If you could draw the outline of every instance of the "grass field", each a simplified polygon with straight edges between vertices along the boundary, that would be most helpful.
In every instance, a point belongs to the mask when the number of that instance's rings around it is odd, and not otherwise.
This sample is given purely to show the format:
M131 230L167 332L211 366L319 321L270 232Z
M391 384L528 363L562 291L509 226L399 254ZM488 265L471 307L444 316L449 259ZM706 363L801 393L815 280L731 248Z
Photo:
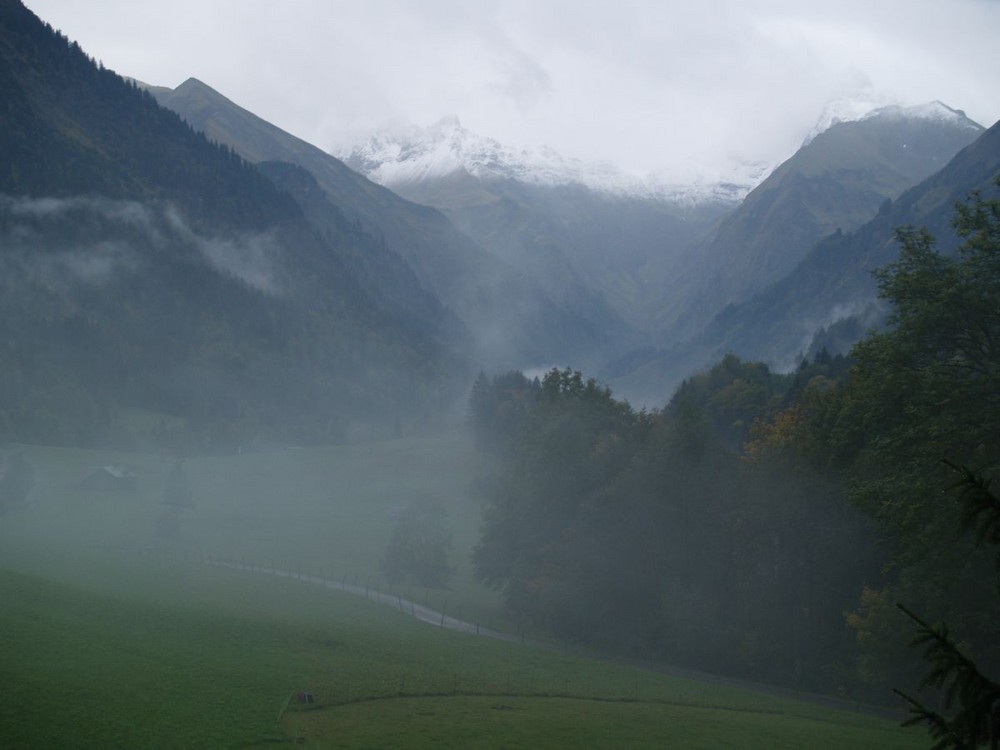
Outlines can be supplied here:
M923 731L898 729L893 722L698 681L680 679L537 648L448 632L371 601L294 580L202 564L203 554L272 562L336 576L376 577L378 559L391 531L393 510L421 493L432 493L446 504L455 535L456 588L439 595L487 617L496 612L496 598L473 583L467 558L478 526L478 509L468 490L476 460L460 438L190 459L184 465L195 491L195 508L184 516L179 537L165 542L154 534L164 476L173 463L158 457L25 447L39 480L33 503L0 517L0 674L5 683L0 709L0 748L263 748L288 743L309 747L562 747L917 748L925 746ZM78 481L91 465L129 465L139 481L132 491L80 491ZM317 704L301 707L288 698L299 689L315 693Z

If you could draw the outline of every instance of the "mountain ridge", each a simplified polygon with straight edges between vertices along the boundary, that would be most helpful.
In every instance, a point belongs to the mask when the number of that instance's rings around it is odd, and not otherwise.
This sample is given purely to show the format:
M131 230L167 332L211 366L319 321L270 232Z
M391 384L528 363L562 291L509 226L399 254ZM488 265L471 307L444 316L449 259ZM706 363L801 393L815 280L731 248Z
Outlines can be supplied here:
M368 233L385 240L387 250L409 265L421 284L459 317L472 333L477 346L471 356L485 367L508 368L571 360L590 365L590 353L621 337L622 325L586 302L554 298L532 278L482 247L436 209L410 200L354 171L337 158L259 118L193 77L173 90L158 89L158 101L180 114L188 123L252 161L285 161L308 170L326 193L329 203Z
M762 163L738 164L725 168L691 165L685 178L672 177L663 173L651 173L641 176L629 174L610 163L565 157L549 146L530 146L514 147L464 128L456 115L442 118L426 128L412 126L376 132L364 142L341 154L346 164L379 183L395 189L464 172L480 180L512 180L541 187L580 186L612 196L688 204L710 202L732 203L738 201L767 175L769 167Z
M871 328L884 324L887 311L879 305L874 271L898 259L897 227L926 227L935 238L940 252L953 253L960 243L952 224L955 204L966 201L970 193L978 191L987 196L996 194L995 180L1000 174L1000 121L958 152L945 166L894 199L883 201L876 216L853 231L832 233L816 242L792 271L743 303L729 305L714 316L703 332L669 349L640 352L619 364L611 379L638 401L663 399L657 384L675 384L728 353L766 363L780 371L794 368L801 357L827 347L830 353L845 352Z
M837 122L807 142L754 189L738 207L720 222L713 235L687 257L683 290L663 309L663 329L674 341L696 335L722 308L745 301L792 271L818 240L837 231L851 231L874 217L885 200L894 198L943 167L955 154L982 133L984 128L948 106L934 102L916 107L882 107L855 120Z

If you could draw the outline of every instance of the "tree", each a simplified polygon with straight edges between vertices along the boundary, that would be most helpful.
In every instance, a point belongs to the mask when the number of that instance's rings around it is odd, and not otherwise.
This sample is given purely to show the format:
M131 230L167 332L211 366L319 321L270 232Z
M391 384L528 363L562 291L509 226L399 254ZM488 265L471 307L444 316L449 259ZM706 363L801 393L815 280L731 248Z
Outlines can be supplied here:
M401 511L381 563L381 568L387 580L394 583L408 581L430 588L446 588L453 572L448 560L448 553L452 545L451 533L445 523L445 509L440 502L430 499L414 501Z
M168 475L164 486L162 500L163 504L175 510L194 508L192 489L180 462L176 462Z
M1000 504L990 488L1000 466L1000 201L973 194L968 205L958 206L954 226L964 241L955 258L936 253L933 238L924 230L904 228L896 233L901 246L900 259L878 273L881 295L895 306L888 331L870 336L855 349L858 364L840 417L851 425L854 446L854 500L879 521L893 548L891 567L895 576L883 594L870 596L871 610L857 621L884 619L883 610L892 597L905 603L899 607L919 629L913 645L923 648L931 667L920 686L944 690L944 712L928 709L919 699L899 690L915 714L910 723L927 722L938 750L1000 746L1000 685L984 675L1000 664L996 625L1000 620L997 559L990 549L1000 544ZM963 633L960 647L950 632ZM947 619L952 627L928 623Z
M469 401L469 420L472 426L477 448L485 452L498 453L509 451L522 431L529 411L540 388L539 380L529 381L520 371L510 371L490 379L481 371L472 386Z
M920 628L910 646L923 648L924 659L932 664L920 687L930 687L943 690L945 695L945 710L953 712L948 716L928 708L922 702L901 690L895 690L910 706L913 716L905 724L926 723L936 742L932 750L969 750L981 746L989 746L991 750L1000 749L1000 683L986 676L953 639L945 625L931 626L903 605L898 607ZM951 465L963 478L956 484L966 531L974 531L978 544L1000 548L1000 499L990 489L990 481L965 468ZM1000 572L1000 551L997 552L997 568Z

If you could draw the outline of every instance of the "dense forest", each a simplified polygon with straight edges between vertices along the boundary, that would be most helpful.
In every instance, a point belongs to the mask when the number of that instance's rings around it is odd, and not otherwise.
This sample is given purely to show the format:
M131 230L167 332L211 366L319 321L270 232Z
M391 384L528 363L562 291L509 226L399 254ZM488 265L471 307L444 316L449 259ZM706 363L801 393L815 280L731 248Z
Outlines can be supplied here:
M877 274L882 298L894 308L888 329L870 334L845 357L821 353L787 376L730 355L709 371L687 379L662 411L638 411L572 369L552 370L540 381L515 372L477 379L470 400L470 417L480 449L497 455L497 471L480 482L487 510L475 561L481 579L502 589L510 610L569 639L635 654L651 654L680 664L813 690L834 691L886 701L891 686L914 690L927 666L899 634L919 629L895 604L900 603L925 624L945 621L966 655L986 674L1000 674L998 557L1000 506L988 490L1000 453L1000 200L976 195L958 208L954 226L964 242L956 256L939 255L928 233L906 227L898 232L900 258ZM955 677L946 666L929 684L951 686ZM997 720L986 706L972 723Z

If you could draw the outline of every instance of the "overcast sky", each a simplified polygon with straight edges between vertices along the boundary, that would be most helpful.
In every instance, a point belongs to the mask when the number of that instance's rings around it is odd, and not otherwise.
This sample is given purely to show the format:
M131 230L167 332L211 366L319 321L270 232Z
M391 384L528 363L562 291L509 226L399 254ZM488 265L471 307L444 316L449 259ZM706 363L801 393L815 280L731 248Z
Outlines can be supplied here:
M467 128L513 145L549 145L566 155L612 161L628 171L672 170L687 159L769 161L790 154L813 126L828 100L864 91L875 100L914 104L939 99L989 127L1000 117L1000 0L612 0L26 0L27 6L117 73L171 88L194 76L253 112L324 149L336 152L364 133L391 122L427 125L446 115L457 114Z

